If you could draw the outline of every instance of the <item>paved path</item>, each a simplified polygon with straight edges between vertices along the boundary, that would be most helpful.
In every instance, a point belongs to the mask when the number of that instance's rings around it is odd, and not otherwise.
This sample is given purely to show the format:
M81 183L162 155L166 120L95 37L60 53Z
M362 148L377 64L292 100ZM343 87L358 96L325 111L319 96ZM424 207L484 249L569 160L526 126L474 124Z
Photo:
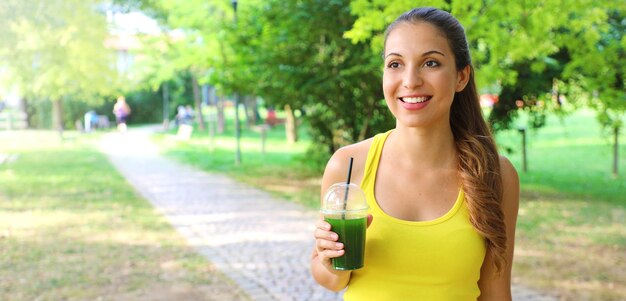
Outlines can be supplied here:
M322 300L326 301L341 300L341 295L329 292L316 285L309 275L308 266L313 242L312 237L313 223L317 215L314 211L295 204L277 200L269 194L234 181L222 175L202 172L160 156L155 146L147 139L154 128L131 129L125 136L115 133L107 135L102 141L101 148L117 168L137 190L168 218L171 223L188 241L193 246L240 286L254 300ZM514 287L514 301L552 301L556 299L542 296L521 287Z

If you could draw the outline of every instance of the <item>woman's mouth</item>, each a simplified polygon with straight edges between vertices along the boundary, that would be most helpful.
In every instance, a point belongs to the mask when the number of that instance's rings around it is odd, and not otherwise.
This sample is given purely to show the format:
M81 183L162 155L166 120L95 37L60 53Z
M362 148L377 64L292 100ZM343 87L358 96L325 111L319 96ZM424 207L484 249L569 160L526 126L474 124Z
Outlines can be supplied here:
M401 97L399 98L402 102L411 104L422 103L427 101L431 99L431 96L421 96L419 97Z
M429 104L432 97L433 96L408 96L404 97L398 97L401 102L401 106L405 109L409 111L416 111L420 110L424 108Z

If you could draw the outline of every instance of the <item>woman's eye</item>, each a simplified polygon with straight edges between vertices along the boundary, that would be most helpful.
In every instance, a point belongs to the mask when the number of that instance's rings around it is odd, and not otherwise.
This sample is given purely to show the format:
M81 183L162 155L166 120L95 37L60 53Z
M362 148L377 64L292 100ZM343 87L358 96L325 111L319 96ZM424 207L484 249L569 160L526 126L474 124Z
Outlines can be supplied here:
M388 64L388 68L394 69L399 67L401 65L397 62L392 62Z
M439 66L439 63L438 62L433 60L428 60L430 61L425 62L424 66L431 68Z

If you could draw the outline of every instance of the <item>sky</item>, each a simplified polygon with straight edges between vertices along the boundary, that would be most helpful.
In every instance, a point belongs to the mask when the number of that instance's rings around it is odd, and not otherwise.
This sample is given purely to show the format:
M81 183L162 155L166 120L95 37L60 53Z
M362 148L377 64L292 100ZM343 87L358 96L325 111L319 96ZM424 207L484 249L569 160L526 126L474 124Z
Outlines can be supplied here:
M113 24L111 31L112 33L125 34L135 34L139 33L148 34L157 34L161 32L157 22L144 14L140 12L131 12L127 13L113 12L109 10L107 13L107 21L111 24Z

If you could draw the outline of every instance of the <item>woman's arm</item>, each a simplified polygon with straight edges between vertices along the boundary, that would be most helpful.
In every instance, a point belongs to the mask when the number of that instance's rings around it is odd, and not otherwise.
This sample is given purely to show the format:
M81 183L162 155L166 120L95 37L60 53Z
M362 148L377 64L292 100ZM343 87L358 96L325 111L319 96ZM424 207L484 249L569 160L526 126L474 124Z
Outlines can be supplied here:
M478 301L508 301L512 300L511 291L511 274L515 237L515 230L518 212L519 202L519 194L520 188L518 175L513 165L505 157L501 157L500 161L503 186L503 190L502 209L504 214L507 236L506 264L500 275L496 275L492 254L488 251L482 266L480 279L478 283L481 291Z
M348 284L350 280L351 272L347 271L336 270L332 268L331 259L343 255L343 244L337 244L338 235L332 231L330 224L320 219L316 224L314 235L316 240L311 261L311 272L315 280L321 285L333 291L339 291L345 288ZM355 144L341 148L331 157L327 165L322 179L321 192L321 197L323 198L328 188L335 183L345 182L347 176L350 158L354 159L352 170L351 182L359 184L363 177L366 159L372 140L371 138ZM368 227L372 221L372 216L368 215Z
M314 278L319 284L332 291L339 291L345 288L350 280L351 272L333 269L331 263L331 258L342 256L344 252L342 244L337 242L338 237L337 234L331 231L331 225L322 219L316 221L314 236L316 241L311 260L311 272ZM348 148L342 148L335 153L328 162L323 176L321 188L321 197L323 198L326 191L332 184L341 182L345 180L348 165L344 163L349 162L349 158L353 156L352 151Z

